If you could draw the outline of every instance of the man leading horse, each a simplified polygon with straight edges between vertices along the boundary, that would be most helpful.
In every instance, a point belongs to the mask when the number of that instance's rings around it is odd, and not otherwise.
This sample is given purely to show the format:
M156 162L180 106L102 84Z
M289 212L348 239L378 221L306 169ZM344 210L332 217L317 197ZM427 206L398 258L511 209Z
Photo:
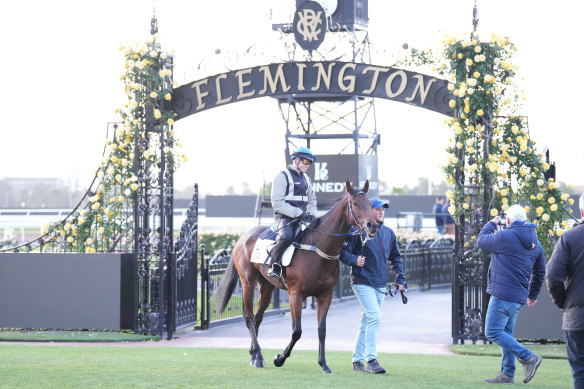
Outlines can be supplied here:
M311 185L310 178L305 174L316 158L311 150L305 147L299 147L291 156L292 161L288 167L276 175L273 181L271 195L271 200L278 231L278 240L271 252L269 269L267 275L274 277L280 277L282 273L280 261L283 253L293 242L294 231L299 222L303 220L309 223L317 217L317 204L316 197Z

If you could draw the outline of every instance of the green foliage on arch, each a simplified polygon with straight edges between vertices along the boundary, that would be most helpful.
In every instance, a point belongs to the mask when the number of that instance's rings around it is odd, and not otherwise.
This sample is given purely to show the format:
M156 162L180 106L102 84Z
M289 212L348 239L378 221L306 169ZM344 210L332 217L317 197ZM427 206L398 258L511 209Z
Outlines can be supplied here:
M517 49L507 37L502 38L493 35L490 41L480 41L478 37L469 39L447 36L444 41L443 56L437 57L430 51L412 50L409 64L420 65L433 65L433 70L451 80L449 88L457 98L448 103L455 111L454 117L446 121L453 133L448 150L448 161L443 167L448 183L454 185L456 177L462 177L455 190L446 193L451 203L449 211L455 218L462 214L469 220L470 214L477 211L476 205L470 203L470 198L465 192L465 187L483 188L486 181L494 185L493 196L488 204L492 218L517 202L524 206L530 218L537 226L538 236L547 254L551 253L557 237L571 227L567 220L570 216L572 200L552 178L546 179L544 174L550 167L542 154L536 151L535 141L530 137L526 117L521 115L524 97L517 84L517 67L513 65L513 57Z

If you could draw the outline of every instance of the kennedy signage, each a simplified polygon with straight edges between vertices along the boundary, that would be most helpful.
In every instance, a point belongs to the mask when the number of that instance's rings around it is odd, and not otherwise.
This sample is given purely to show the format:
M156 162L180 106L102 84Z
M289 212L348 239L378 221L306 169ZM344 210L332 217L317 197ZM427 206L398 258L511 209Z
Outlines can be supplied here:
M318 161L314 163L307 173L312 178L312 185L317 197L318 203L326 208L327 207L346 194L345 187L346 180L349 180L353 186L361 188L369 179L369 197L378 195L377 155L317 155Z
M177 115L177 120L207 109L253 98L270 96L277 97L285 97L292 96L298 98L308 97L329 99L336 98L340 100L353 96L374 97L398 101L428 109L451 116L452 112L448 105L448 100L456 98L447 90L448 82L437 78L396 68L359 63L330 61L332 62L295 62L271 64L233 71L212 76L179 87L173 91L172 108Z

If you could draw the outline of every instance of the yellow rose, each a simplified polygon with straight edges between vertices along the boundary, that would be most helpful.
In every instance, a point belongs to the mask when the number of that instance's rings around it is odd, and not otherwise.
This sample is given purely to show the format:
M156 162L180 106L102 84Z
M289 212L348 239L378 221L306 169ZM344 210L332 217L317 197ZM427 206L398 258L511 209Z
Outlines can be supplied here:
M493 217L497 216L499 213L497 209L493 208L492 210L491 208L490 215Z
M556 210L557 212L558 206L557 204L556 204L552 204L550 208L550 210L555 212Z
M131 185L131 189L134 191L138 189L138 184L134 183Z
M469 204L467 203L463 203L462 207L466 210L467 209L469 209Z
M155 118L158 119L161 117L161 113L160 110L156 109L153 112Z
M502 210L505 211L509 208L509 205L505 203L505 204L502 205Z
M152 93L151 91L150 97L154 99L156 99L158 96L157 92L153 91Z
M547 213L542 215L542 220L546 221L545 222L549 221L550 217Z
M530 207L526 205L525 207L524 205L525 212L528 213L530 212Z
M168 101L171 100L172 97L170 93L168 93L165 95L165 99Z
M449 107L451 108L455 108L456 106L456 101L454 100L450 100L449 103Z
M174 120L171 118L170 117L167 121L167 124L171 126L174 124Z
M540 192L539 195L538 193L536 197L537 199L538 200L542 200L543 198L543 196Z
M550 204L554 204L556 201L554 197L550 197L549 199L548 197L548 203Z
M458 53L457 57L458 59L462 59L463 57L462 53Z
M72 243L74 240L74 238L72 237L68 237L67 240L68 243Z
M87 238L86 243L86 244L90 245L93 244L93 239L91 238Z
M484 112L482 109L478 109L480 110L477 110L477 115L479 116L483 116Z
M467 66L471 66L473 65L473 61L469 58L467 58L465 62Z
M562 229L558 229L556 232L557 236L561 236L564 232Z
M104 232L104 227L99 227L98 230L99 234L103 234Z

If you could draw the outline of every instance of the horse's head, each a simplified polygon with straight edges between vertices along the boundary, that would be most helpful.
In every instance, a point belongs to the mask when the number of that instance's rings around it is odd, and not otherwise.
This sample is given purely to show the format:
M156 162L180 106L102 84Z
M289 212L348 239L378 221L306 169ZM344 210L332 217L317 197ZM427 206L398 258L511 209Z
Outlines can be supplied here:
M369 183L367 179L362 189L354 189L348 180L346 182L346 190L348 194L348 208L349 218L348 223L358 228L362 233L366 233L370 237L374 236L379 227L378 223L375 220L372 210L372 206L367 194L369 187Z

